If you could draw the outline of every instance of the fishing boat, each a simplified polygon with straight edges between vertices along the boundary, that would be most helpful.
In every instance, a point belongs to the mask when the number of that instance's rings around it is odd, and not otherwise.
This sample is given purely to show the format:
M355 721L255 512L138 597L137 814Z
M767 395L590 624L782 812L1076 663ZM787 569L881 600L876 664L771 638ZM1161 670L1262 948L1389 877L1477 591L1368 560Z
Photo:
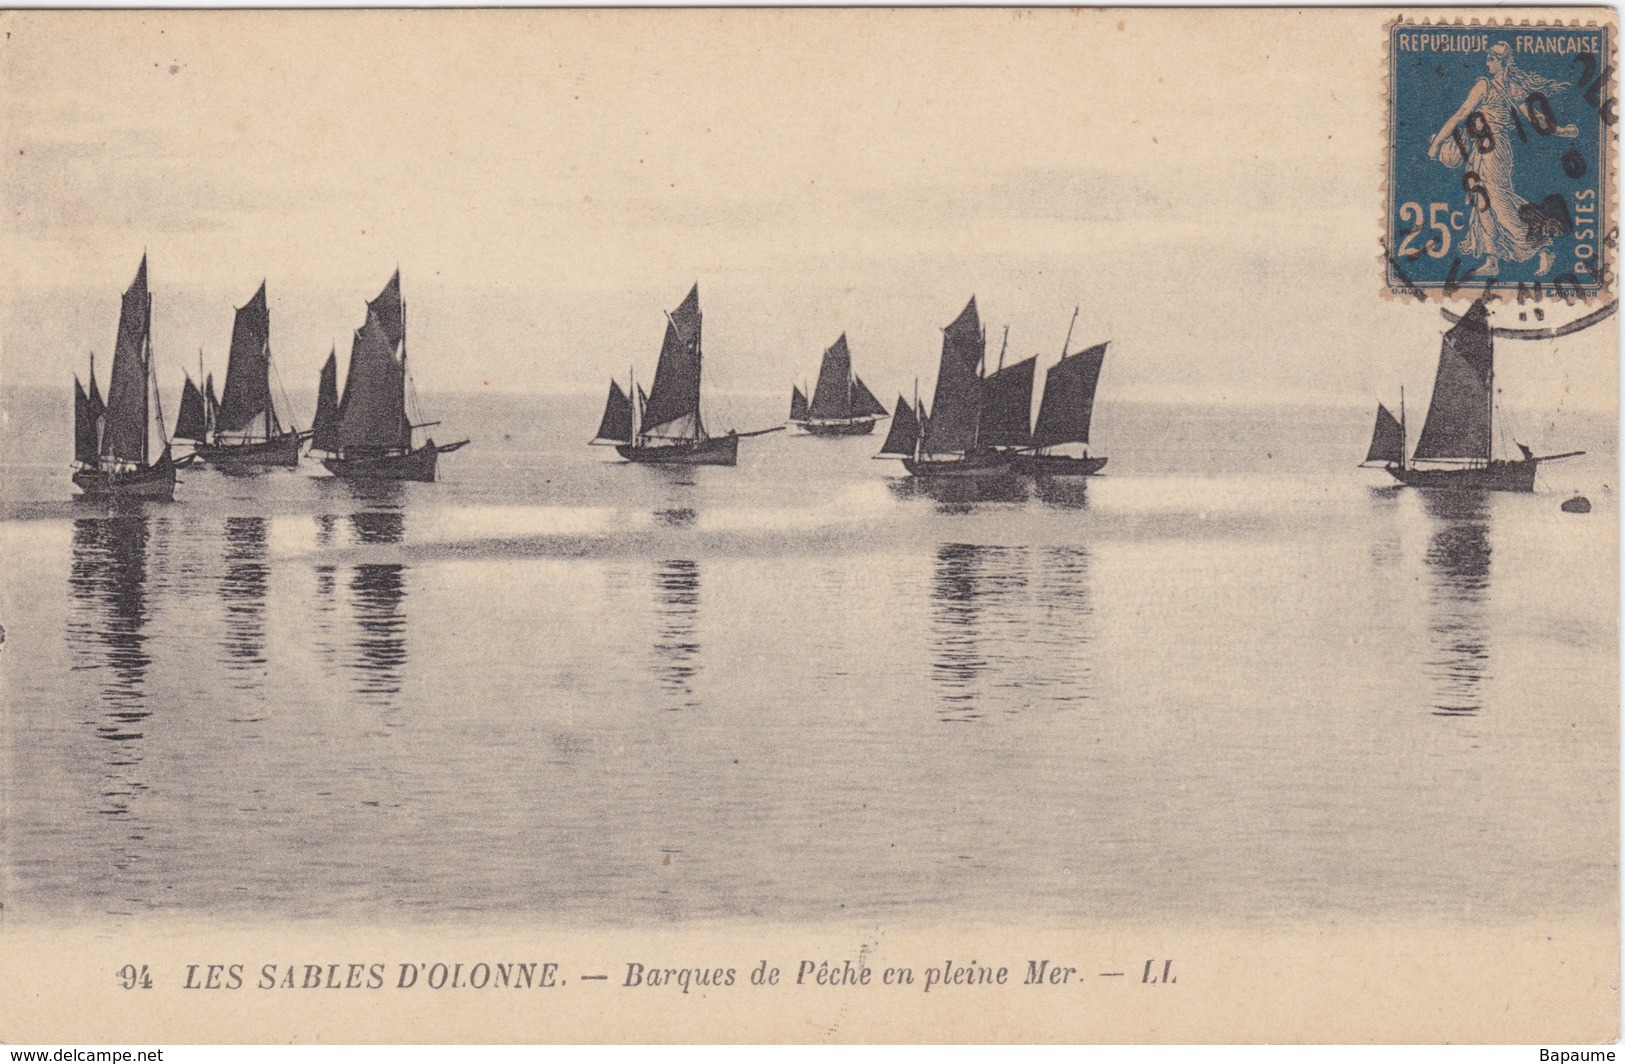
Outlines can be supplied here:
M749 432L730 431L721 437L708 435L701 412L702 346L702 321L696 284L677 309L667 314L667 323L653 385L646 395L636 383L626 392L613 379L599 429L592 444L616 446L617 454L631 462L648 464L736 466L739 440L781 430L783 425Z
M194 454L206 463L228 470L250 470L263 467L296 467L302 447L312 434L291 424L284 427L271 392L272 359L266 286L263 282L249 303L236 309L223 394L214 400L211 375L203 392L187 377L174 436L195 441Z
M889 416L886 409L861 380L852 373L849 347L844 333L823 354L818 380L810 402L798 386L792 389L790 422L809 434L817 436L850 436L871 434L876 422Z
M916 397L914 407L905 418L906 403L900 397L892 427L878 457L900 457L908 474L919 477L977 477L1005 475L1011 471L1012 451L993 446L999 418L990 419L987 435L983 435L985 337L973 296L953 323L943 329L943 343L936 384L928 418Z
M440 422L414 422L408 417L407 402L412 387L407 368L406 308L401 298L398 269L377 298L368 302L365 322L355 333L342 399L337 390L336 350L331 352L320 373L316 416L312 429L312 449L327 453L322 464L337 477L357 480L434 482L438 456L464 447L469 440L439 445L431 438L413 448L413 430L434 426Z
M1014 456L1013 467L1019 473L1043 476L1080 476L1097 474L1108 461L1105 457L1090 456L1087 449L1095 395L1107 345L1103 343L1073 354L1067 353L1078 312L1076 308L1063 345L1061 361L1047 370L1044 391L1027 450ZM1082 454L1069 454L1056 448L1082 445Z
M1493 336L1484 302L1480 298L1443 336L1432 397L1418 444L1407 461L1407 437L1402 393L1399 418L1380 403L1365 463L1379 462L1397 481L1412 487L1532 492L1539 463L1582 455L1582 450L1537 457L1528 447L1514 441L1522 454L1519 459L1494 458L1492 442L1494 411L1494 367Z
M71 480L85 495L172 500L176 479L176 467L167 438L157 462L150 461L150 433L156 415L160 437L165 432L153 366L150 324L151 298L148 288L146 259L144 255L133 282L123 295L111 373L105 405L98 392L92 359L89 394L75 378L75 470Z

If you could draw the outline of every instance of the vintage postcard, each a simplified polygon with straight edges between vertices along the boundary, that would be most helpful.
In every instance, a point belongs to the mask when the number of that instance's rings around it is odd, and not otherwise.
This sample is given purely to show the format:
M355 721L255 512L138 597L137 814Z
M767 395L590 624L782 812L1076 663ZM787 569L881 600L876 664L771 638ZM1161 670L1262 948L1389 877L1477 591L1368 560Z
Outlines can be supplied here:
M1619 1037L1618 17L1612 8L16 11L0 15L0 757L0 1040L23 1044L660 1042L1599 1043Z

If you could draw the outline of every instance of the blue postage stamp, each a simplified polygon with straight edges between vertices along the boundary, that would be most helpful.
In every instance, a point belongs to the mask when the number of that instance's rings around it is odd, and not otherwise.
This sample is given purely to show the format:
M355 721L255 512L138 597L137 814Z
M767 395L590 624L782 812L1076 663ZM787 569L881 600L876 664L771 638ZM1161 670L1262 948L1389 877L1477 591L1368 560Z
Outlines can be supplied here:
M1389 24L1389 110L1385 250L1387 291L1396 294L1468 298L1491 291L1517 292L1520 297L1589 298L1612 290L1618 240L1610 199L1612 150L1620 110L1613 94L1615 29L1605 11L1600 25L1430 24L1402 19Z

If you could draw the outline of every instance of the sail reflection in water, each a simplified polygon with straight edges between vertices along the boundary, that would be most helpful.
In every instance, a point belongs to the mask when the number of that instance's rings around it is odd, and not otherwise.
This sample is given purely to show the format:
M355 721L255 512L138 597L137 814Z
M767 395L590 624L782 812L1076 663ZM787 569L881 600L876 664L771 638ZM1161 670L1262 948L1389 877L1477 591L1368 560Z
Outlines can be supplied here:
M1010 477L921 478L909 477L887 479L887 489L895 497L903 500L925 498L935 502L937 512L947 515L973 513L980 504L1006 504L1023 503L1029 500L1028 482L1024 478Z
M945 544L938 548L933 588L933 636L937 655L931 666L932 676L942 690L943 722L970 722L980 718L981 678L989 662L979 643L986 637L987 610L1001 586L988 572L1001 563L1009 552L1002 548L963 544Z
M269 573L267 554L267 520L260 517L228 517L224 529L226 569L220 587L220 596L224 606L226 630L221 643L224 665L238 674L237 688L245 691L259 687L266 676L265 631L264 611Z
M1489 539L1490 499L1482 492L1442 491L1424 493L1424 505L1434 525L1425 560L1431 576L1429 629L1433 645L1424 667L1434 683L1434 714L1446 716L1472 715L1483 709L1483 686L1490 677L1485 612L1490 581L1491 549Z
M656 612L660 628L654 646L662 696L667 702L661 708L670 711L697 709L701 705L694 689L694 680L699 670L698 618L700 595L700 571L698 563L692 560L668 560L660 564L655 573L655 584L659 599Z
M105 864L77 877L82 888L92 881L110 883L117 896L110 902L119 907L150 894L150 884L139 882L148 828L141 814L140 801L150 788L143 747L153 721L146 690L147 674L152 664L147 627L151 618L147 587L152 529L144 512L74 521L69 586L72 605L66 633L75 670L98 670L102 679L94 710L82 721L92 744L90 759L101 767L86 809L113 832L104 839L108 852ZM94 827L80 838L80 845L89 845L97 837Z
M987 706L997 706L1005 714L1069 709L1090 698L1093 675L1088 650L1092 637L1093 610L1090 593L1090 552L1084 545L1041 550L1019 547L944 544L938 549L932 592L932 640L936 655L931 664L932 679L940 689L940 720L946 723L966 723L984 720Z
M1032 629L1021 645L1026 655L1020 670L1025 674L1024 691L1038 705L1040 700L1050 703L1051 708L1066 708L1092 697L1093 670L1089 651L1094 613L1090 590L1092 556L1087 545L1051 548L1041 552L1032 580L1033 592ZM1084 486L1080 480L1057 485L1065 501L1057 505L1083 506L1081 497L1072 502L1074 489L1080 494Z
M97 733L104 739L121 742L141 739L140 722L151 716L144 699L144 679L151 660L146 647L148 638L144 630L149 614L146 590L150 528L145 513L132 513L104 518L87 518L74 521L70 589L75 605L75 615L68 625L68 639L81 668L107 669L101 704L104 720L97 725Z
M355 693L371 704L394 708L401 689L402 673L407 657L405 633L406 619L403 609L406 566L397 562L356 564L352 572L350 588L356 624L360 632L355 645L356 655L351 664L356 672ZM397 544L404 536L404 516L398 511L361 511L349 516L355 540L364 544ZM385 727L398 727L400 722L385 720Z

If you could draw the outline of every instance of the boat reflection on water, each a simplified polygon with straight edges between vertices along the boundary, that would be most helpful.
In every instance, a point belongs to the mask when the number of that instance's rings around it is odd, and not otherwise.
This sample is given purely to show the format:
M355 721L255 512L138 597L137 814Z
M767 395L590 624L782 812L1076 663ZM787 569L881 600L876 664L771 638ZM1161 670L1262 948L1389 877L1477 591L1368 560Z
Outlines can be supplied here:
M1081 477L1040 476L1033 480L1033 494L1043 504L1058 509L1081 510L1087 508L1088 498L1088 479Z
M938 547L931 596L932 646L931 679L939 691L939 719L946 723L969 723L984 720L988 706L998 706L1004 714L1072 709L1091 698L1094 676L1089 648L1093 640L1092 554L1086 545L1042 549L953 543Z
M109 824L110 834L100 839L108 855L91 878L105 880L117 899L146 895L146 886L139 883L148 827L142 815L141 800L149 789L145 746L154 716L147 702L147 673L152 664L147 627L152 616L147 587L155 525L137 503L110 515L76 519L73 523L69 585L71 606L66 635L74 671L94 671L101 683L85 692L89 705L82 721L91 744L86 764L99 765L86 798L86 810L96 815L90 834L79 840L78 846L94 846L96 828Z
M355 623L358 630L352 661L355 693L368 703L395 709L402 682L402 673L407 659L406 632L407 623L403 608L406 591L406 566L399 562L366 562L353 566L349 586ZM359 545L398 545L404 537L405 521L401 511L358 511L349 516L352 536ZM385 727L399 727L399 722L385 719Z
M932 626L935 654L930 673L940 691L941 722L970 723L981 719L982 683L991 661L983 644L990 639L992 622L989 611L999 599L1025 582L1016 568L1026 549L952 543L938 547L932 587Z
M223 664L238 675L234 685L241 691L261 686L266 676L265 633L264 613L269 573L267 554L268 521L260 517L228 517L224 524L225 568L219 591L224 610L225 633L220 643Z
M1423 505L1433 525L1425 561L1430 575L1428 628L1433 647L1423 666L1433 683L1433 714L1443 716L1471 716L1483 710L1484 685L1490 678L1486 612L1491 573L1491 548L1489 540L1490 498L1486 493L1474 491L1436 491L1423 493Z
M349 521L355 541L362 544L397 544L403 541L405 526L404 514L398 511L362 511L350 515Z
M700 568L695 560L668 560L658 564L653 577L658 598L655 612L659 626L654 649L662 696L666 703L661 708L670 711L697 709L701 705L694 689L694 680L699 670L698 620L700 596Z
M1037 704L1045 701L1055 708L1068 708L1093 697L1094 672L1089 648L1094 639L1094 609L1091 591L1093 557L1088 545L1047 548L1038 556L1032 579L1034 604L1039 608L1031 613L1031 628L1022 645L1027 656L1021 668L1026 676L1022 690ZM1074 484L1081 491L1083 483Z
M128 511L109 516L77 519L73 523L70 589L75 611L67 629L77 668L105 670L100 708L103 719L95 724L98 737L115 742L130 742L144 738L139 727L151 714L145 703L145 677L152 660L147 650L149 609L147 598L148 554L152 530L149 517L134 503Z
M912 477L887 479L887 489L899 500L928 499L935 501L937 512L944 514L971 513L978 504L997 503L1026 503L1030 497L1030 481L1012 475L981 477Z

